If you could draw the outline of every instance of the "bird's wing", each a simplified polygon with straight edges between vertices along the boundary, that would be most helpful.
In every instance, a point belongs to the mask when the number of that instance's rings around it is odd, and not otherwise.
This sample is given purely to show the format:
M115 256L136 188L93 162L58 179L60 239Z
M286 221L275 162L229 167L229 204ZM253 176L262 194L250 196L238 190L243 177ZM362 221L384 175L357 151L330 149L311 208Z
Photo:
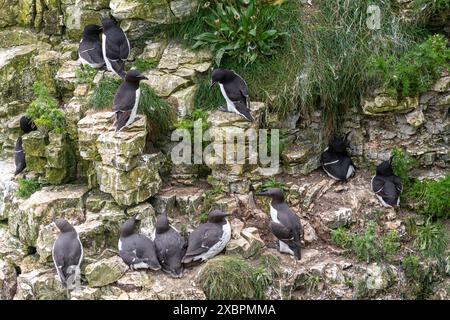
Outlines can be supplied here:
M372 190L372 191L378 194L379 193L382 191L385 185L385 180L378 176L373 177L371 184Z
M254 120L254 119L251 114L250 110L248 107L244 102L240 101L235 101L234 104L236 108L236 110L244 116L248 121L253 122Z
M124 35L125 41L122 41L119 46L120 58L123 61L127 61L128 58L130 53L130 45L126 35Z
M188 247L187 251L185 256L196 256L208 251L213 245L217 243L217 239L221 237L222 230L217 227L213 227L209 224L205 224L210 226L208 228L204 225L201 226L191 234L193 236L195 231L199 231L195 235L195 241L190 239L194 239L194 237L189 236Z
M126 111L122 111L118 110L120 111L116 111L116 131L118 131L124 127L127 123L130 117L132 112L131 110Z
M290 226L289 230L291 231L295 241L299 240L302 233L302 227L300 222L300 218L292 211L286 203L282 203L277 206L277 210L284 212L286 214L282 214L278 215L278 218L282 226Z
M271 229L273 233L277 238L278 239L284 241L294 241L294 234L292 231L281 224L273 221L271 223Z
M129 251L121 250L119 251L119 255L125 263L129 266L132 264L141 262L133 251Z
M99 41L95 43L89 43L83 42L80 44L80 48L79 52L81 57L90 63L94 63L96 64L104 62L102 51L101 42Z
M351 158L347 156L337 156L339 157L333 156L329 156L327 160L324 156L324 160L323 165L327 172L333 176L339 179L346 179L347 174L349 167L351 164Z
M403 186L401 182L401 180L398 176L394 176L393 178L393 182L396 188L400 193L403 192Z
M135 104L136 94L136 90L131 89L126 87L126 82L125 84L120 86L115 97L114 102L114 111L123 111L132 110Z

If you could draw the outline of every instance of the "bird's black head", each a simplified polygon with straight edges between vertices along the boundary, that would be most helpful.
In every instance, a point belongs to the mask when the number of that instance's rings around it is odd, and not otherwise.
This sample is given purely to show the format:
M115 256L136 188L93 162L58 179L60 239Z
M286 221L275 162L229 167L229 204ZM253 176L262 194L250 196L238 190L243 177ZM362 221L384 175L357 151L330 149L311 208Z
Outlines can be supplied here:
M25 115L20 118L20 126L23 132L26 134L37 129L34 123L31 118Z
M121 237L127 237L133 234L135 229L135 219L134 217L125 221L123 225L122 224Z
M212 73L212 78L210 86L211 89L216 83L218 83L222 84L231 80L235 78L236 76L236 74L232 71L224 69L215 69Z
M260 196L266 196L271 198L272 199L272 203L276 203L275 204L284 202L284 195L282 190L278 188L273 188L263 192L258 193L255 195Z
M328 147L330 151L338 153L344 153L348 152L346 151L348 140L347 140L350 133L350 132L343 137L336 137L329 142L329 146Z
M395 156L391 156L390 159L383 162L379 165L377 167L376 171L377 175L385 176L389 176L394 175L394 174L392 166L392 161L394 157Z
M210 212L208 216L208 222L215 223L219 223L224 222L226 217L230 215L219 210L214 210Z
M156 229L156 233L159 234L167 232L169 229L170 228L169 221L166 214L164 213L163 213L158 217L155 228Z
M62 218L59 218L54 220L55 225L56 225L61 232L62 233L72 232L75 231L74 227L66 220Z
M84 28L83 35L85 38L94 37L92 38L97 38L102 31L102 27L101 27L97 25L91 24L92 25L88 25Z
M116 26L116 23L111 19L107 17L102 17L101 19L102 25L104 30L107 30Z
M127 82L131 82L138 83L143 80L148 80L148 78L143 75L137 70L131 70L126 74L125 79Z

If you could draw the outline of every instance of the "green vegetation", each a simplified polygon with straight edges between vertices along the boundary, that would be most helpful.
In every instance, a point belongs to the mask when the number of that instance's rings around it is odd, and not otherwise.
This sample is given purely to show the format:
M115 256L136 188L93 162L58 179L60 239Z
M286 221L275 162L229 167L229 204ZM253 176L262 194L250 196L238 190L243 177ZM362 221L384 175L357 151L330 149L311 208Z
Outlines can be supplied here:
M278 188L286 192L288 189L287 185L283 181L279 181L274 177L271 178L263 183L261 187L261 191L266 191L270 189L277 188Z
M409 255L402 260L402 268L406 276L408 287L408 293L412 294L413 297L421 300L429 298L434 292L434 284L442 280L442 272L436 264L435 262L425 261L420 257L415 255Z
M414 181L411 175L411 171L418 166L418 161L407 153L405 150L399 148L395 148L392 154L394 157L392 163L393 168L394 172L401 180L403 186L405 190L411 186Z
M157 129L160 134L164 134L168 132L171 127L172 129L174 118L174 113L172 107L168 105L168 103L157 95L152 88L145 84L141 84L141 95L139 105L139 111L146 115L148 119L151 123L152 128Z
M417 22L421 23L425 22L426 23L432 16L436 16L449 14L450 10L450 0L414 0L413 2L416 12L416 16L419 18Z
M215 8L210 8L212 15L204 18L204 20L213 31L203 33L195 37L196 42L192 48L208 46L214 51L216 66L220 66L223 56L228 56L246 65L255 62L259 55L271 56L276 52L275 48L279 47L279 40L284 34L272 28L273 24L273 20L277 15L276 10L276 6L271 6L256 0L229 0L224 3L217 2Z
M58 133L64 133L66 124L65 122L64 113L59 107L59 103L55 98L51 96L45 84L41 82L36 82L33 87L35 98L28 107L26 111L27 115L31 118L38 127L44 128L48 131L54 130Z
M307 276L305 282L304 280L304 285L309 293L312 293L318 291L320 283L321 283L322 279L321 275L320 274L316 274L310 273Z
M427 91L432 85L441 75L444 70L450 68L450 48L447 48L448 41L443 35L434 35L405 53L401 55L394 53L379 56L372 61L373 73L378 73L383 79L385 88L390 92L398 93L403 96L412 96Z
M398 252L401 246L399 235L395 230L390 232L383 236L377 235L377 223L373 221L370 221L367 226L365 233L350 234L349 231L341 227L332 231L332 242L339 247L346 249L348 249L356 255L359 260L369 263L375 261L379 261L383 259L390 261L393 259Z
M97 110L102 110L108 108L112 108L115 95L121 83L121 79L109 78L105 78L100 81L95 89L90 101L90 105Z
M135 62L134 65L136 69L142 73L149 70L154 68L158 65L158 61L157 61L153 59L142 59L138 58Z
M281 271L280 266L281 262L280 258L274 255L269 253L265 253L260 256L259 260L260 262L260 266L266 270L271 276L272 278L276 278L280 276L281 275Z
M199 283L201 287L208 299L226 300L235 299L263 299L265 295L265 291L272 281L271 275L263 267L254 267L243 258L236 256L219 256L207 262L199 273Z
M414 205L419 212L427 216L440 219L443 218L448 218L450 211L450 197L448 196L450 188L450 175L446 175L445 177L437 181L419 181L415 183L407 193L407 195L410 199L410 201L415 201Z
M93 68L88 65L85 65L85 66L77 68L76 71L77 83L82 84L86 84L90 86L94 85L93 84L94 79L97 73L97 69Z
M27 199L34 193L38 191L42 188L41 184L35 179L20 179L19 182L19 186L16 192L17 196L23 199Z
M419 250L425 257L438 258L443 256L448 247L448 236L447 232L445 228L442 224L438 223L432 223L429 218L424 225L419 227L417 231L417 236L414 242L415 248Z

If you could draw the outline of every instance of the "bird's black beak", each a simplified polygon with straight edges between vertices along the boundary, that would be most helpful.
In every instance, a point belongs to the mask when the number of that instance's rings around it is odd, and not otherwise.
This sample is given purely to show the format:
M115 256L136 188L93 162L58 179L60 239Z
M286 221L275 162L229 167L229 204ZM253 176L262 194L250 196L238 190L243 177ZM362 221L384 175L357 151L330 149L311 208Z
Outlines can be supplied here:
M218 81L212 81L209 87L210 90L217 82Z
M267 191L263 192L261 192L254 194L257 196L269 196L269 192Z
M148 80L148 78L142 75L138 77L140 78L138 79L144 80Z

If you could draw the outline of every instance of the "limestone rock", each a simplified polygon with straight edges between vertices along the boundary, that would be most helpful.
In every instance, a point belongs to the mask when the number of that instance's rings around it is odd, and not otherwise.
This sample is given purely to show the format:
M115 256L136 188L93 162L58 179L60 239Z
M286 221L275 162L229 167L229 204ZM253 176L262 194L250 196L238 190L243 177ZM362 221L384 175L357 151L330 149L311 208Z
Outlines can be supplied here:
M181 214L189 215L189 217L193 217L198 214L199 214L201 205L203 204L204 190L192 187L187 187L180 190L182 192L177 193L176 198L176 204Z
M239 254L245 258L249 258L258 254L264 245L263 241L260 237L259 233L257 229L253 227L249 227L242 230L239 236L233 239L227 244L226 251L227 254Z
M30 198L26 200L19 206L19 210L11 214L8 223L11 234L15 235L24 243L31 246L35 246L40 228L52 222L54 218L61 217L80 223L84 220L83 207L82 201L84 195L88 191L87 187L79 185L68 185L59 187L47 187L34 193Z
M419 97L407 97L400 101L398 101L387 94L383 93L376 95L375 99L369 100L364 100L362 108L364 113L370 115L380 115L391 112L404 113L413 110L417 108L419 104Z
M332 229L336 229L340 227L347 226L352 222L352 209L350 208L341 208L337 210L332 212L325 212L321 215L321 219L324 225L329 228Z
M36 242L36 251L39 256L39 261L44 264L52 261L52 251L53 245L60 233L59 229L58 229L54 223L50 223L49 225L44 226L40 228L38 236Z
M176 91L182 88L186 87L189 81L187 79L171 74L164 73L160 71L156 70L151 70L144 75L149 79L143 82L148 85L155 90L158 95L162 97L167 97Z
M72 140L77 141L78 139L78 123L83 117L88 108L88 104L87 99L83 97L75 96L69 102L64 109L65 118L67 127L67 131L69 136ZM76 87L79 88L80 86Z
M17 292L14 299L23 300L62 300L67 299L66 293L66 289L64 289L54 269L36 269L30 272L20 274L17 279Z
M166 188L162 190L159 193L154 196L151 202L155 210L158 214L166 213L170 217L173 213L175 208L176 200L176 191L171 188Z
M450 91L450 76L446 76L437 80L435 84L433 85L432 90L434 91L441 92L445 92Z
M17 286L17 277L15 268L12 264L0 258L0 300L11 300L14 296Z
M85 286L81 286L80 288L76 288L70 293L71 299L72 300L97 300L101 297L101 292L99 288L92 288Z
M132 272L128 272L122 277L117 281L117 287L123 290L128 292L135 291L139 291L150 286L153 281L152 277L144 271L134 271Z
M0 247L0 258L6 261L11 263L16 266L18 266L22 260L27 254L26 248L22 245L18 239L10 234L6 226L0 225L0 243L2 244Z
M90 264L86 267L86 277L88 282L91 287L102 287L115 282L121 278L125 273L128 269L128 266L124 263L120 257L116 256L107 259L103 259L94 263Z
M100 24L101 18L103 16L108 16L108 10L91 10L83 7L81 2L77 2L73 5L65 6L64 9L64 24L66 28L66 33L70 39L79 39L82 35L85 26L92 24Z
M78 132L79 150L81 157L85 159L85 160L98 161L101 159L97 149L97 139L102 133L111 129L113 123L115 118L114 112L99 112L88 115L82 119L78 123Z
M145 46L143 53L138 57L145 60L151 60L149 59L156 61L160 60L166 46L167 45L163 42L152 42L149 44Z
M379 291L387 289L397 281L397 274L395 268L392 266L385 266L375 263L370 265L367 269L367 273L365 281L366 281L366 286L368 290L373 291Z
M76 71L81 66L81 62L78 60L66 60L63 64L58 71L55 78L58 86L61 92L65 95L70 95L74 91L76 86L78 82Z
M195 98L198 88L196 84L185 89L178 91L171 95L168 99L169 104L175 108L177 114L178 120L183 119L193 111L195 106L194 107Z
M15 170L15 166L13 165L12 161L4 161L0 160L0 221L8 219L8 214L10 206L18 186L18 185L13 179Z
M143 155L135 168L128 172L122 171L106 165L98 163L96 167L98 179L101 191L111 194L115 200L120 205L130 205L137 204L146 200L157 193L161 189L162 181L158 173L159 165L159 161L156 154L150 154L148 155Z
M100 135L97 140L97 149L103 164L111 166L119 170L126 171L132 170L137 164L139 160L139 157L143 152L145 146L147 133L146 116L139 116L139 118L131 125L124 130L117 133L114 131L108 131Z

